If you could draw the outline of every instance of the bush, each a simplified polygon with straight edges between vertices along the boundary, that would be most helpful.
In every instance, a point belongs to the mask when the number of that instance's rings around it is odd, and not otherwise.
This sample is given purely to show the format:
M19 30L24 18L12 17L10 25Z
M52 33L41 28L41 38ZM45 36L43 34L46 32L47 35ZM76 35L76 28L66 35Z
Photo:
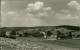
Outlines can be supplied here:
M43 34L38 31L35 32L31 35L35 37L40 37L45 36Z
M30 35L30 34L25 32L24 35L24 37L29 37Z
M47 31L47 36L51 36L52 35L51 31Z
M9 38L14 39L16 39L16 32L14 31L12 31Z
M16 33L17 32L13 31L12 30L11 35L16 35Z
M70 31L68 36L70 40L71 38L72 40L72 33Z
M0 32L0 37L6 37L6 33L5 35L6 32L4 31L2 32Z

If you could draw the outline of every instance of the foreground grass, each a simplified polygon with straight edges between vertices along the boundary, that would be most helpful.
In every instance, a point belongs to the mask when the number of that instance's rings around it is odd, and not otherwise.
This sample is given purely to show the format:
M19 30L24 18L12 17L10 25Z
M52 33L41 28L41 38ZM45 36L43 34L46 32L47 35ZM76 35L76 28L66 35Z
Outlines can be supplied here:
M25 41L25 40L28 40L25 37L19 38L18 39L21 39L21 41L17 41L16 39L2 38L2 37L0 38L0 48L1 50L52 50L49 47L46 47L42 45L38 45L34 43L29 43ZM30 39L29 37L29 42L30 42L30 40L32 40L33 38ZM22 39L24 39L22 40ZM33 42L31 41L31 42ZM23 40L24 40L24 41ZM24 41L25 41L25 42Z
M44 46L44 42L46 44L50 44L63 46L67 47L80 48L80 39L72 39L60 40L44 40L44 38L40 38L30 37L20 37L15 40L23 41L31 43L39 43L37 44L42 43L43 43Z
M44 41L44 38L40 38L32 37L17 37L16 40L24 42L40 42Z
M57 45L68 47L80 48L80 39L68 39L66 40L58 40L52 41L54 40L48 40L44 41L44 42Z
M17 40L25 42L38 44L41 45L49 45L51 46L49 47L57 45L62 46L74 48L80 48L80 39L73 39L61 40L45 40L44 38L40 38L30 37L19 37L15 40ZM50 45L50 44L51 44L52 45Z
M78 47L73 47L76 46L74 43L77 43L77 45L79 45L80 40L73 40L73 39L70 40L70 39L69 40L48 40L43 38L37 38L37 37L18 37L15 40L22 41L22 42L28 42L29 44L36 44L40 46L45 46L45 47L48 47L51 48L53 50L55 49L56 50L62 49L62 50L79 50L79 48ZM66 41L69 41L72 42L72 41L75 41L73 43L70 43L68 42L68 45ZM60 44L60 43L62 43ZM62 44L62 46L61 45ZM65 43L64 42L65 42ZM63 45L64 44L64 45Z

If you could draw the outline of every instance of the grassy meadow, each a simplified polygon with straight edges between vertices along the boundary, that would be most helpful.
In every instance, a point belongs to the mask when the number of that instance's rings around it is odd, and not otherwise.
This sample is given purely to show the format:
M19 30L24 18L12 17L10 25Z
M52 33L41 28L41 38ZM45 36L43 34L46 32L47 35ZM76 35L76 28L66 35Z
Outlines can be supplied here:
M57 45L57 48L61 46L73 48L79 48L80 44L80 39L72 39L60 40L49 40L42 38L29 37L28 38L26 37L18 37L16 40L22 41L25 42L23 41L36 44L46 46L53 48L53 46L56 47Z

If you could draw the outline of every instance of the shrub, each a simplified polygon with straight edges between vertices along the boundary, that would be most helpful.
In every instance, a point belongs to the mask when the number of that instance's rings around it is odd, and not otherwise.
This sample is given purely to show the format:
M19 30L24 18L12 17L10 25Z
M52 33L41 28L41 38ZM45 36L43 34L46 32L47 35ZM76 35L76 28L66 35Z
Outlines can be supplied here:
M37 37L42 37L44 35L38 31L37 31L33 33L32 36Z
M0 37L6 37L6 33L5 35L6 32L4 31L2 32L0 32Z
M52 35L51 31L47 31L47 36L51 36Z
M25 32L24 35L24 37L29 37L30 35L30 34Z

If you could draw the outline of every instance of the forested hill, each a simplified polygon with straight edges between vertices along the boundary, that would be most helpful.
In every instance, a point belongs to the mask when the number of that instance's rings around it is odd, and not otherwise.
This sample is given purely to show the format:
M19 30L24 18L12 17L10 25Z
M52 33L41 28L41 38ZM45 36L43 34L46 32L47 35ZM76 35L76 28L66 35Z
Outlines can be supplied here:
M55 27L62 28L60 27L65 28L66 28L70 30L79 30L80 28L80 27L76 26L66 25L59 25L61 26L57 26Z
M79 30L80 28L80 27L76 26L64 25L60 25L58 26L42 26L30 27L6 27L0 28L0 31L4 31L11 30L18 30L31 29L38 29L38 28L42 29L46 28L44 29L50 28L48 29L52 28L51 29L55 28L53 29L58 28L56 29L61 28L65 28L69 30Z

